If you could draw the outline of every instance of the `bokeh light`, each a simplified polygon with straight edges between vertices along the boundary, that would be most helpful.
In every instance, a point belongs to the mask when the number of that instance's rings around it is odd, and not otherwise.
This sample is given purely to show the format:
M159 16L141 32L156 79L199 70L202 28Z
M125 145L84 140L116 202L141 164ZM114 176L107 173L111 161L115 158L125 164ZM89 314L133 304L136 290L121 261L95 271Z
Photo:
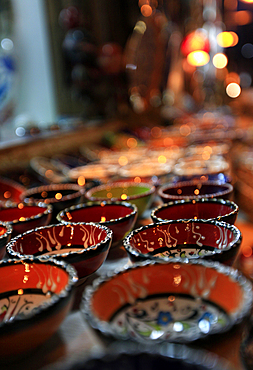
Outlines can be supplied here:
M140 10L141 10L142 15L145 17L150 17L152 14L152 9L150 5L146 4L145 4L143 5L142 5Z
M240 95L241 91L241 88L239 84L233 82L233 83L228 84L226 88L226 92L229 97L232 98L236 98Z
M253 45L251 43L247 43L242 46L241 51L242 54L245 58L249 59L253 57Z
M230 32L226 31L218 34L216 39L219 46L226 48L227 47L231 47L235 46L238 42L239 40L238 35L234 32Z
M241 10L234 13L234 18L235 22L239 25L244 25L249 24L252 20L252 13L249 11L245 10Z
M214 66L219 69L225 68L227 66L228 60L225 54L221 53L216 53L218 54L215 54L212 61Z
M209 63L210 57L208 53L204 51L192 51L187 57L187 59L188 63L194 66L203 66Z

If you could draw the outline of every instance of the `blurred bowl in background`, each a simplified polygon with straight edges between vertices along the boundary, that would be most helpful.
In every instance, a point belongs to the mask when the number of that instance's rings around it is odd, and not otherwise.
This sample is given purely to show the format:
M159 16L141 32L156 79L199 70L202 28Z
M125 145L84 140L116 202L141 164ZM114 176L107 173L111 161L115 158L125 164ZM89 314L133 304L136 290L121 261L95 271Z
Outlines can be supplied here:
M109 227L113 232L112 247L118 245L126 235L126 234L132 230L135 224L137 217L137 207L133 204L125 202L88 202L80 204L67 208L60 212L57 216L57 220L62 223L66 224L74 222L94 222Z
M191 219L197 219L212 220L223 221L234 225L238 215L239 209L238 205L232 201L228 200L212 198L208 199L204 198L200 198L198 199L191 199L180 200L172 202L162 204L151 211L151 217L154 223L160 222L168 220Z
M186 181L174 183L166 184L162 185L157 191L158 194L164 203L167 203L171 201L182 200L186 199L213 198L231 199L233 190L233 185L228 183L221 184L217 182L213 181L193 181Z
M141 217L146 209L151 205L156 189L152 183L118 182L110 182L112 183L105 184L92 188L85 193L85 197L90 201L95 202L100 201L126 201L136 205L138 210L138 216Z
M8 201L6 202L0 202L0 220L12 226L13 229L12 234L12 238L19 234L23 233L29 229L33 229L40 226L45 226L49 224L51 220L52 214L52 206L43 202L27 203L22 202L18 203L13 203Z
M21 196L26 190L26 188L17 182L7 178L1 177L0 178L0 200L6 201L9 200L14 202L18 202L21 200Z
M112 240L112 232L108 227L93 223L71 223L65 224L50 225L30 230L11 239L6 248L8 255L13 258L22 258L25 256L41 257L52 256L56 259L62 260L73 265L77 271L79 280L84 279L96 271L106 259Z

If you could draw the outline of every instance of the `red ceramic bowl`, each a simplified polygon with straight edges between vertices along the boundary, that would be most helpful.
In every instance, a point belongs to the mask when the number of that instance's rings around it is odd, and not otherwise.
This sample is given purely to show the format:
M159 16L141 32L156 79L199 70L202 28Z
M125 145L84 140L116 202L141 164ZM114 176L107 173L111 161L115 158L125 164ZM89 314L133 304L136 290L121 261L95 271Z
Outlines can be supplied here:
M223 221L231 224L235 223L239 211L239 207L233 201L213 198L208 199L204 198L199 198L201 199L182 200L166 203L157 207L151 211L151 217L154 223L160 222L168 220L191 219L216 220L219 221Z
M121 240L126 236L126 234L132 230L135 224L137 217L137 207L133 204L125 202L114 202L110 203L102 202L88 202L84 204L79 204L66 209L60 212L57 216L57 220L62 223L67 224L73 222L94 222L109 227L113 232L112 247L118 245Z
M148 259L161 259L166 260L173 257L185 257L190 259L203 258L218 261L227 265L232 265L238 253L242 239L241 231L235 226L223 222L203 220L184 220L175 220L162 222L155 224L149 224L133 231L124 238L123 244L130 258L133 262Z
M40 202L34 203L16 203L4 202L0 204L0 220L12 226L13 229L12 234L12 238L19 234L23 233L27 230L42 226L48 225L51 219L52 215L52 206L48 204Z
M18 202L21 200L21 196L26 190L26 188L18 183L10 179L2 177L0 177L0 200L5 200L3 201L9 200L13 202Z
M0 221L0 260L3 259L6 253L6 246L10 239L12 234L12 226Z
M174 258L166 263L162 262L146 261L126 267L110 275L102 276L94 281L92 285L87 287L84 293L81 308L82 313L92 327L99 330L104 334L112 336L117 339L132 339L138 342L150 344L162 342L190 342L227 331L247 318L250 314L252 303L252 284L236 270L216 262L204 260L189 260Z
M192 180L194 181L189 181L179 182L171 184L166 184L162 186L158 189L158 194L165 203L171 201L187 199L212 198L217 198L228 199L232 196L233 190L233 185L229 183L220 183L213 181L200 182Z
M22 258L26 255L33 256L53 256L57 259L62 260L73 265L77 271L79 279L83 279L97 270L102 264L106 258L112 241L112 231L107 227L94 223L72 223L66 224L50 225L30 230L11 239L7 247L7 252L11 257Z
M56 332L58 328L72 307L73 301L73 287L77 280L76 272L73 267L63 262L57 261L52 258L43 261L38 259L26 258L19 260L4 260L0 262L0 359L1 363L22 356L35 349L43 343Z
M68 183L70 184L54 184L42 186L37 187L28 189L23 193L21 197L26 203L39 201L44 203L51 204L53 208L52 220L54 220L59 212L63 209L72 205L80 202L84 193L84 188L79 186L78 184L74 184Z

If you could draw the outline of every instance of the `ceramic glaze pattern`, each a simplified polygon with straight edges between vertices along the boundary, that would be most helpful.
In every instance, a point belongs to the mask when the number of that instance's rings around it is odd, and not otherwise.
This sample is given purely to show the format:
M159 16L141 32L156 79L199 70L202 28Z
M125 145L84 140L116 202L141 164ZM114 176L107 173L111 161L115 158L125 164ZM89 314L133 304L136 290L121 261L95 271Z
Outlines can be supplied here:
M214 245L203 245L210 231L204 224L186 223L183 230L186 234L185 240L189 240L186 235L189 234L194 243L186 242L180 242L180 231L177 224L169 224L168 228L163 230L158 228L155 230L156 236L155 241L151 239L146 230L135 236L134 233L132 239L136 249L141 253L150 253L157 257L196 257L209 255L213 255L213 249L216 248L222 250L227 247L232 239L233 235L229 229L223 228L217 225L218 236ZM192 249L189 244L195 244ZM141 246L142 249L137 248Z
M42 304L51 297L51 294L44 295L41 291L35 294L29 294L24 292L24 293L20 295L16 294L11 295L7 297L0 299L0 322L10 322L18 316L20 317L25 316L31 313L34 308Z
M177 340L181 337L189 340L200 332L207 334L211 330L221 330L228 324L228 317L222 310L207 302L189 297L171 295L168 297L163 297L149 298L143 301L139 301L135 305L126 307L116 314L112 321L112 325L118 334L123 335L128 333L133 337L141 337L153 340L158 338L168 340Z
M56 254L62 251L66 252L82 250L81 248L86 249L93 245L94 249L98 243L105 239L103 238L104 230L100 230L97 234L97 228L89 227L80 224L80 231L84 234L77 243L73 242L74 232L74 227L71 225L62 225L60 231L58 231L59 226L48 228L46 232L46 236L39 232L35 232L37 242L39 243L38 251L50 255ZM71 248L72 244L78 244L78 248ZM23 253L22 243L20 243L20 252ZM60 240L63 237L64 243L62 244ZM66 238L69 241L66 244Z

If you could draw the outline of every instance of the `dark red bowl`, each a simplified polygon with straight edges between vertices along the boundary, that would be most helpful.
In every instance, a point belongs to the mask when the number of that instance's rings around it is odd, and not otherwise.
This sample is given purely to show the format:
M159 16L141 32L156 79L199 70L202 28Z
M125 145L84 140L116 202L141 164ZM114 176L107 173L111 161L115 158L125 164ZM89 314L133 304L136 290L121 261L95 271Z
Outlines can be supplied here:
M7 201L0 203L0 220L12 226L13 229L12 234L12 238L30 229L33 229L40 226L44 226L48 225L51 219L52 215L52 206L48 204L42 202L32 203L12 203Z
M30 202L34 202L38 201L53 205L52 206L53 208L52 220L54 220L59 212L63 209L70 206L81 202L84 192L84 188L76 184L68 183L70 184L54 184L42 186L31 188L27 190L23 193L21 197L23 201L27 203Z
M11 239L12 231L13 230L11 225L9 225L6 223L0 221L0 260L3 259L6 253L6 246L10 239Z
M174 183L170 184L166 184L160 187L157 192L161 199L166 203L170 201L181 200L185 199L214 198L230 199L232 195L233 191L233 185L229 183L220 183L213 181L205 181L207 182L196 181L187 181Z
M218 261L227 265L232 265L239 251L242 239L241 231L236 226L223 222L204 220L181 220L166 221L154 224L147 225L133 231L126 236L123 241L123 245L127 252L132 262L150 259L159 259L167 260L173 257L180 257L192 259L201 258Z
M26 188L18 183L10 179L2 177L0 177L0 200L4 201L9 200L13 202L18 202L21 200L21 196L26 190Z
M73 265L77 271L79 279L83 279L97 270L102 264L106 258L112 241L112 231L105 226L93 223L72 223L68 224L64 224L50 225L30 230L11 239L6 248L7 252L11 257L22 258L27 255L36 257L43 256L53 256L57 259L62 260Z
M208 199L204 198L189 200L182 200L166 203L157 207L151 211L151 215L152 221L156 223L168 220L193 219L213 220L222 221L226 222L230 224L234 224L236 220L239 210L238 205L232 201L228 200L213 198Z
M113 232L112 247L118 245L122 240L133 228L135 224L137 217L137 207L133 204L126 202L113 202L109 203L105 202L87 202L89 203L80 204L67 208L60 212L57 216L57 220L62 223L67 224L73 222L94 222L109 227Z

